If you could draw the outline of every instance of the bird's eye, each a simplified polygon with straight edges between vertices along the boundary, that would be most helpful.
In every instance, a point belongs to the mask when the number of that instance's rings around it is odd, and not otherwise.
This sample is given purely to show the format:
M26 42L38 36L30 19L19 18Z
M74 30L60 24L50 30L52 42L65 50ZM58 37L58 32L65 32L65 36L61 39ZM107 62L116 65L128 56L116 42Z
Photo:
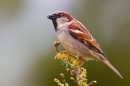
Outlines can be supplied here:
M58 13L60 14L57 14L58 17L62 17L62 14Z

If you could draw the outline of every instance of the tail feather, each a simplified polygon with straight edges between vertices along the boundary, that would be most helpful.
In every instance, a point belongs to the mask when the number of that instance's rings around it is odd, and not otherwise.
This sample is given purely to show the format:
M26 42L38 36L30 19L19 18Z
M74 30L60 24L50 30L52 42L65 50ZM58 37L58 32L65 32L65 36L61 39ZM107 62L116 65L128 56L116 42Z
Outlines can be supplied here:
M119 75L119 77L123 79L123 77L113 65L106 59L103 61L102 62L104 63L109 67L118 75Z

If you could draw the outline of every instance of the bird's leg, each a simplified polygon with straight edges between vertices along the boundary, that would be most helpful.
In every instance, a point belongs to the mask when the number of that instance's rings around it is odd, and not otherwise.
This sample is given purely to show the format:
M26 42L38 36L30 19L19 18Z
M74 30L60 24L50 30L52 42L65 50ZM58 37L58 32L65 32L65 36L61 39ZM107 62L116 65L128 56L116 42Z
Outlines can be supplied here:
M70 59L70 53L67 51L62 51L59 53L66 54L67 54L68 58L69 61Z
M79 67L81 68L84 64L85 64L86 60L83 60Z
M58 50L58 47L60 43L59 41L55 41L54 44L56 52L56 53L60 52Z
M68 51L62 51L59 53L63 53L68 55L68 60L70 60L70 55L76 57L77 57L77 55L72 53Z
M62 51L59 53L63 54L67 54L68 58L69 61L70 59L70 55L77 58L77 61L79 59L80 60L79 65L78 69L79 68L83 68L82 67L86 61L87 60L82 59L82 57L77 54L74 54L68 51Z
M80 69L84 64L84 63L87 61L81 58L83 57L82 56L76 55L75 57L78 59L82 59L82 60L83 60L79 66Z
M70 55L76 57L78 59L82 59L82 61L83 60L79 66L80 69L84 64L86 61L87 60L85 60L80 56L76 54L74 54L68 51L62 51L61 53L67 54L68 56L68 61L70 59Z

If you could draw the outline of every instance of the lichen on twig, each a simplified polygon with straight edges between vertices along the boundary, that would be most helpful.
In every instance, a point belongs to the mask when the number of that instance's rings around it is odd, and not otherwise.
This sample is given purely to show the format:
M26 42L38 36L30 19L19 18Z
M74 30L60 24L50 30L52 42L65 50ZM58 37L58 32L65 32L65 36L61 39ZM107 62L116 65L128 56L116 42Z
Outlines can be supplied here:
M74 81L76 83L77 83L78 86L88 86L92 85L96 83L96 81L92 81L91 83L87 84L87 78L86 80L87 74L87 72L85 68L81 67L80 66L80 65L83 61L83 59L74 57L75 56L70 55L66 53L60 52L58 52L58 46L60 43L61 42L58 41L54 42L54 45L56 49L56 53L57 53L55 57L55 59L60 60L65 64L67 69L65 69L69 72L70 72L71 75L76 75L75 79L74 77L70 77L70 79ZM61 86L69 86L68 83L66 83L64 74L61 73L62 81L62 83L57 79L55 77L54 81L57 82L58 85Z

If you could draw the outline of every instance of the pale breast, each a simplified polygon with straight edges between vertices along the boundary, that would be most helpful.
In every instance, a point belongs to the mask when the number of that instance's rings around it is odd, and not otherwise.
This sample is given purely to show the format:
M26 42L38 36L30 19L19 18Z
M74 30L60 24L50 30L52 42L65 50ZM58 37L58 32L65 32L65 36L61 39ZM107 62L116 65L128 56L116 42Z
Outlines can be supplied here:
M79 41L71 36L68 31L68 27L65 26L67 25L60 27L59 27L57 32L56 33L57 36L59 41L60 41L63 47L68 51L74 54L78 54L76 55L83 57L85 60L88 59L92 58L90 51L91 50L87 48L89 47L87 47Z

